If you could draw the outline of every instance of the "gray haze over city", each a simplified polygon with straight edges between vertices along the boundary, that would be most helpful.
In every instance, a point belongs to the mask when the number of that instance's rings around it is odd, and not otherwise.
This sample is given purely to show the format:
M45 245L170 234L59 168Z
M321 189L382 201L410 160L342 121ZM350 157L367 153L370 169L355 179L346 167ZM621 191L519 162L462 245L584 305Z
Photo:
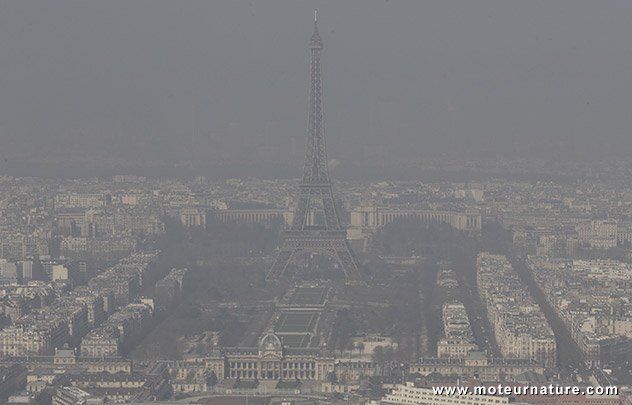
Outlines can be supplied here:
M632 147L630 104L632 100L630 21L632 4L627 0L509 1L399 1L395 0L303 1L61 1L7 1L0 3L0 132L2 165L18 174L78 163L78 167L193 166L208 175L227 171L207 166L241 163L240 176L262 172L246 165L256 163L282 165L270 174L293 178L303 159L307 102L308 54L304 48L305 30L316 7L320 12L320 30L326 46L323 74L325 118L330 158L342 161L341 168L371 164L394 168L433 160L526 159L556 163L627 158Z
M0 1L0 405L143 404L252 405L632 405L632 79L632 1L563 0L199 1L188 0Z

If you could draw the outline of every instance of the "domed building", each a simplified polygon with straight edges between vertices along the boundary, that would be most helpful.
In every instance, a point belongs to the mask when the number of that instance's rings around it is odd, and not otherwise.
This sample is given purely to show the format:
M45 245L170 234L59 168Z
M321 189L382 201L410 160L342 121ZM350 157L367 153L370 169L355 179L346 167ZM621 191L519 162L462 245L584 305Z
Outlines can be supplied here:
M204 362L214 362L218 364L208 366L215 370L222 370L221 374L216 372L218 379L265 380L285 380L290 379L326 381L328 373L334 372L334 356L330 352L316 348L303 348L285 347L280 337L271 331L263 334L260 339L257 347L238 347L221 349L220 354L212 358L207 358Z

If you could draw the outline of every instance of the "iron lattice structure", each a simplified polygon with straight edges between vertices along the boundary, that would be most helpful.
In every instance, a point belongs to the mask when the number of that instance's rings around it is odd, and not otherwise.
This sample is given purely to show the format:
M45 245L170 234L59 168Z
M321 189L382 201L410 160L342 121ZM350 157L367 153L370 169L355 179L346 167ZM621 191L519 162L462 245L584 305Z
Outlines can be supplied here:
M332 257L343 271L347 284L364 284L358 268L358 262L352 251L346 236L346 230L341 225L334 201L333 192L328 170L322 120L321 55L323 44L317 30L316 19L314 31L309 43L310 57L310 82L308 136L307 149L302 179L299 185L299 194L291 229L282 233L283 240L278 254L267 276L267 280L277 280L282 277L291 261L299 255L316 252ZM317 205L322 213L323 225L311 225L308 217Z

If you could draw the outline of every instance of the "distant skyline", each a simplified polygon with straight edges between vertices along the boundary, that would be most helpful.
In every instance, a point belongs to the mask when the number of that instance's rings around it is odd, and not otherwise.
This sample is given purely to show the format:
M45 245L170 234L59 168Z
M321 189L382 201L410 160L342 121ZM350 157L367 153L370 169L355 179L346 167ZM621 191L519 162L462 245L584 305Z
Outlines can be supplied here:
M465 1L350 0L343 2L311 1L173 1L161 0L112 1L0 2L0 174L28 164L73 164L89 167L175 166L277 164L288 177L299 177L307 131L308 57L307 44L313 28L314 9L318 9L319 30L324 41L323 60L324 115L329 157L346 165L371 163L393 168L427 159L519 159L584 162L628 157L632 151L632 51L631 2L624 0L597 2L589 0Z

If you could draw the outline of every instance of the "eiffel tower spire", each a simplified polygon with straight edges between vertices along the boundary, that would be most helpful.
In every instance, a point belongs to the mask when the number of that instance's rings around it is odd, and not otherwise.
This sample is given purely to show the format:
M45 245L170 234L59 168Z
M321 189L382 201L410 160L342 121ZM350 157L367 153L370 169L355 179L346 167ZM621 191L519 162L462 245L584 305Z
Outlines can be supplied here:
M315 10L314 25L314 32L310 40L309 48L312 49L321 49L321 51L323 47L322 43L322 40L319 34L318 35L317 18L317 10Z
M290 230L284 232L282 245L273 265L268 274L267 280L278 280L285 272L290 262L297 256L304 253L318 252L329 256L337 262L339 268L344 272L347 283L354 284L364 284L358 269L358 263L346 238L346 230L341 226L334 201L333 193L328 171L322 115L321 58L323 44L317 28L317 12L315 12L314 31L309 43L310 59L310 75L308 137L306 155L302 179L299 185L299 193L293 220ZM318 209L325 223L316 226L311 219Z

